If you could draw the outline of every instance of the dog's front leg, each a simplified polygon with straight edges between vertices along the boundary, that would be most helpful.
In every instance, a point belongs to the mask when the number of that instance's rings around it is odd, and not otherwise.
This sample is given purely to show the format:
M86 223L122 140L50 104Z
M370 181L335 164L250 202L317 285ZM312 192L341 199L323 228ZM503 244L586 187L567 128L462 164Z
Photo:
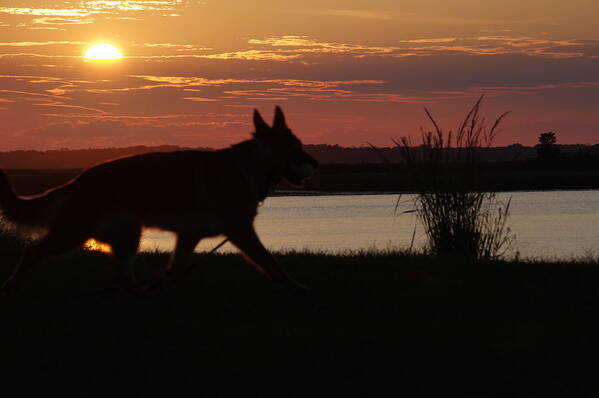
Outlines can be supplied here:
M270 278L274 281L282 284L294 291L306 291L310 289L291 278L285 269L281 266L267 249L263 246L256 233L254 227L251 225L245 228L238 228L231 232L227 233L227 236L233 244L241 250L249 262L257 266L266 272Z
M158 291L167 283L182 279L186 274L189 269L194 250L201 238L197 236L179 233L177 237L176 245L175 249L171 255L169 262L166 266L161 274L157 279L146 284L146 290L151 291Z

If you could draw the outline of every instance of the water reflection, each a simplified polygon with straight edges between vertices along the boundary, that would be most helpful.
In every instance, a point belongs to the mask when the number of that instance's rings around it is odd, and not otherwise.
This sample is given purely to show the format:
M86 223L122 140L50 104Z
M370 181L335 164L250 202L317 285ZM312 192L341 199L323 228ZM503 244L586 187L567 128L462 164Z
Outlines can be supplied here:
M306 249L338 253L349 250L406 248L410 246L416 222L414 214L402 214L394 217L394 209L399 195L349 195L278 197L269 198L261 208L256 223L258 232L266 246L273 250ZM553 191L549 192L525 192L503 193L497 196L501 199L512 197L512 212L508 223L517 237L517 248L523 257L563 258L584 255L586 251L599 249L599 191ZM172 250L175 241L169 234L151 231L144 234L142 250ZM420 248L425 242L424 230L418 225L415 236L415 245ZM217 239L203 241L197 249L201 251L209 250L221 241ZM411 209L411 195L403 195L399 212ZM229 251L236 250L227 243L221 250Z
M93 251L97 251L105 253L112 253L112 249L111 249L110 245L107 244L102 242L97 241L94 239L89 239L84 243L83 248L86 250Z

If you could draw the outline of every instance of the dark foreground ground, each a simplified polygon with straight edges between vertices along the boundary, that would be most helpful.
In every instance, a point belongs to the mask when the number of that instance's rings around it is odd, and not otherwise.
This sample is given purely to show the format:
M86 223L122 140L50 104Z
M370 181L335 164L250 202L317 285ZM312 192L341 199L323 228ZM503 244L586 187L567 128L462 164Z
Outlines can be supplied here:
M136 297L120 291L103 290L110 284L110 264L105 254L80 252L51 262L36 269L17 296L0 299L1 372L3 391L16 384L20 393L31 392L87 395L127 393L136 396L158 393L179 396L272 396L289 397L340 396L386 397L407 396L451 396L456 392L482 396L535 396L552 392L564 396L597 396L599 389L597 370L599 347L599 269L596 263L481 263L397 255L360 255L341 257L300 254L278 256L296 277L314 289L302 297L284 293L235 255L197 256L198 266L186 281L154 297ZM166 260L165 255L147 254L139 257L137 267L147 278ZM0 275L5 278L16 259L14 250L4 248Z

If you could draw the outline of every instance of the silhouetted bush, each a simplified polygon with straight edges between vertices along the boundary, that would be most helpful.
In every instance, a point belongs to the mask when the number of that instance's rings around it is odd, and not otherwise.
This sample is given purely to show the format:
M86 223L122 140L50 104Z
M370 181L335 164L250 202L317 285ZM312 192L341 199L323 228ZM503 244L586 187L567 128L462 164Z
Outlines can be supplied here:
M483 259L494 259L502 257L515 241L507 222L510 211L510 201L504 203L498 200L494 191L486 192L479 190L477 149L490 146L497 133L500 122L509 112L501 114L489 129L480 115L482 95L469 112L455 135L451 132L445 133L425 107L426 114L434 127L434 132L421 129L422 141L418 154L420 158L416 158L414 148L408 137L403 137L395 144L400 147L406 161L411 164L420 163L417 173L417 194L414 200L415 211L426 232L430 251L438 256L457 255ZM463 163L466 167L456 169L448 164Z

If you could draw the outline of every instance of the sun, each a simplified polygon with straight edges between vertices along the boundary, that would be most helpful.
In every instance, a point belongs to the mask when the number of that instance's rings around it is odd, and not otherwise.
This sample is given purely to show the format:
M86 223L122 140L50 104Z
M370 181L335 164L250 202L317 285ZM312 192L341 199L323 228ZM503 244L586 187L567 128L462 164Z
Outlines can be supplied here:
M86 50L84 56L85 60L104 61L112 61L121 59L123 56L121 52L118 48L111 44L105 43L100 43L93 45Z

